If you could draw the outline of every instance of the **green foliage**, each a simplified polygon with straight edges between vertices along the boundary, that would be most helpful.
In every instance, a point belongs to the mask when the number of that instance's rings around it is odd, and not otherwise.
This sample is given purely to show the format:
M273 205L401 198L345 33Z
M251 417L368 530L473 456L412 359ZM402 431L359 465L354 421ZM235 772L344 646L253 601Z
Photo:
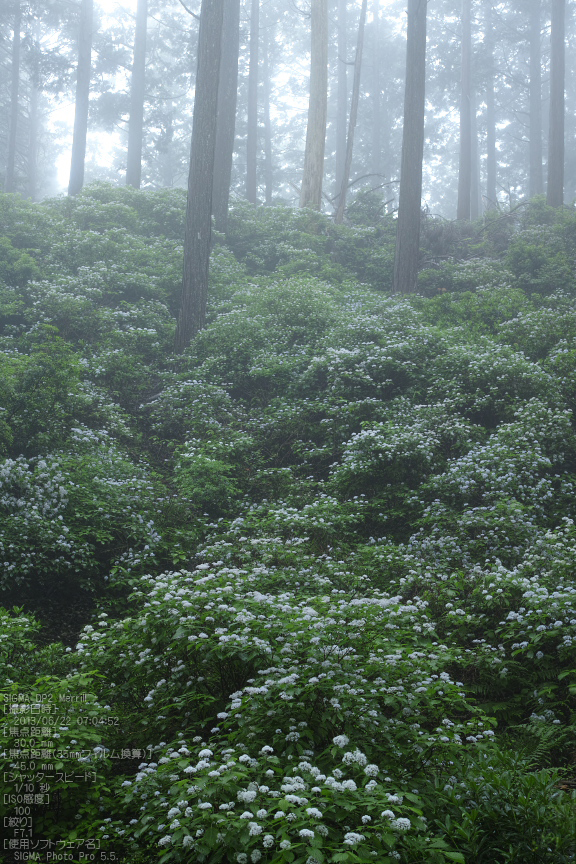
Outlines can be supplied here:
M342 227L316 212L234 203L228 238L218 238L213 251L207 326L178 359L171 356L181 280L184 191L144 192L95 184L76 197L37 205L0 195L0 591L13 612L0 611L0 663L6 694L51 696L61 743L86 751L60 760L75 782L56 781L54 805L35 809L35 823L50 838L96 837L123 862L180 861L289 864L382 863L569 864L576 855L573 782L576 717L575 477L576 321L572 287L576 238L574 212L551 212L541 201L466 227L423 217L422 295L389 298L396 224L373 195L358 194ZM15 764L24 759L10 723L0 743ZM58 700L85 692L86 701Z
M38 277L40 272L33 258L25 252L14 247L9 238L5 237L0 237L0 281L6 285L10 285L22 286L27 282Z
M38 592L61 592L74 583L89 588L107 578L111 568L120 567L136 571L152 559L159 538L153 521L158 509L157 495L160 490L144 468L135 466L104 432L98 434L86 428L72 428L67 449L45 457L6 459L0 466L0 559L2 568L1 591L12 591L15 586Z
M0 438L0 452L19 453L31 455L57 447L63 443L71 429L78 400L80 366L77 357L66 342L58 336L55 328L40 323L23 340L22 348L26 353L8 352L0 356L0 370L2 399L3 443Z
M569 254L562 236L560 226L550 226L540 225L536 227L526 228L513 238L506 256L506 264L520 287L528 293L532 292L547 295L559 291L574 293L574 257Z

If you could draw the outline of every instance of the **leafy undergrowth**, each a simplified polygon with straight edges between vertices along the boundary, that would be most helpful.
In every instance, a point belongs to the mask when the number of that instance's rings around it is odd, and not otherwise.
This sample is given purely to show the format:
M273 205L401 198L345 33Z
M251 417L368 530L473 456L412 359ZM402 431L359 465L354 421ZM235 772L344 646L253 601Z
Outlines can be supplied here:
M516 220L491 218L467 232L428 221L423 234L426 261L417 298L389 297L394 223L359 208L356 222L339 228L317 213L234 205L229 237L214 246L208 324L181 358L172 356L185 201L182 192L142 193L97 184L75 199L32 205L8 195L0 198L0 567L2 693L13 714L23 716L44 762L57 747L61 773L47 804L31 803L35 836L70 843L96 837L108 861L147 862L409 864L562 864L576 860L576 483L575 213L552 214L538 200ZM6 770L24 760L21 724L1 727ZM33 721L27 704L57 706ZM2 803L0 817L13 818L13 804Z

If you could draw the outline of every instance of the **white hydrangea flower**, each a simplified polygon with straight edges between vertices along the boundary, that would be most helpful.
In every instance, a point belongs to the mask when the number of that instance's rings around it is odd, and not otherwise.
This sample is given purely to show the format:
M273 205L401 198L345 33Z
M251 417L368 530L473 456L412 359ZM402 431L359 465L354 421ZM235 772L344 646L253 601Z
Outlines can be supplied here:
M406 831L412 826L409 818L400 817L391 822L391 828L402 831Z
M254 801L257 795L256 791L250 790L242 790L237 793L238 800L246 803L250 803Z
M353 832L347 832L344 837L344 844L349 845L356 845L365 839L365 835L360 834Z

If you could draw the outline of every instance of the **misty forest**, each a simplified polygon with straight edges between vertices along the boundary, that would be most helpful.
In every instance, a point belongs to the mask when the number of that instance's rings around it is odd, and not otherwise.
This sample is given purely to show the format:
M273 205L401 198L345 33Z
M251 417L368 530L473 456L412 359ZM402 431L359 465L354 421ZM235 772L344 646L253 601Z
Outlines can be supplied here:
M0 861L148 864L565 864L576 861L576 53L575 3L554 0L2 0L0 15Z

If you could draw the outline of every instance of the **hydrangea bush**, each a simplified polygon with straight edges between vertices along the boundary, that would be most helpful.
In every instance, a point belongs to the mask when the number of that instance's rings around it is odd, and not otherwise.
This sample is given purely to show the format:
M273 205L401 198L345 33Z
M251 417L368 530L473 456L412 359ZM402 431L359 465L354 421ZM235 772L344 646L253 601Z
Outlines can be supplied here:
M386 297L393 258L394 221L369 199L348 225L335 226L322 214L233 203L228 237L218 237L213 252L207 326L180 358L171 354L180 279L185 200L183 191L141 192L95 184L76 197L37 205L0 195L0 600L17 610L0 610L0 664L7 693L89 693L90 699L59 722L60 741L86 749L91 781L56 790L62 806L37 813L44 834L54 839L94 836L123 863L179 862L291 864L381 862L385 864L567 864L576 860L574 771L576 690L575 506L576 314L573 295L574 215L552 213L537 201L521 219L493 220L463 230L425 220L426 264L421 297ZM79 588L91 593L91 604L76 610L75 639L49 615L56 596L63 612L77 603ZM65 643L42 644L46 633L27 608L35 597L38 615ZM0 747L5 759L19 760L16 739L7 726Z

